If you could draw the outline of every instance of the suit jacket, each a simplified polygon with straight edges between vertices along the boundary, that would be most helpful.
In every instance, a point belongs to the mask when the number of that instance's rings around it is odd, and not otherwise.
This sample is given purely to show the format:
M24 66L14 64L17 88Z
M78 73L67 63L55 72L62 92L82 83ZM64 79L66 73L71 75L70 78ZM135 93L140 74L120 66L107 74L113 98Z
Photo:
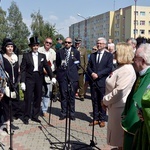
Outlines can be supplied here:
M107 139L108 143L116 145L118 145L118 146L123 144L123 130L120 125L121 119L121 114L124 108L126 101L128 95L131 90L136 78L135 70L134 69L132 65L133 64L126 64L117 68L110 76L106 78L106 93L104 97L103 98L103 102L107 107L108 105L108 115L109 117L107 127L108 125L107 132Z
M85 48L84 47L80 47L78 51L80 52L80 64L84 69L84 70L81 68L78 70L79 75L80 73L84 73L84 71L85 69L86 71L88 61L87 56L87 52Z
M32 54L32 52L28 52L30 53L24 53L22 60L21 67L20 65L21 75L21 82L25 82L27 78L30 79L32 79L33 75L34 65ZM53 76L53 75L52 71L47 62L46 57L44 54L38 52L38 71L41 76L43 76L44 75L43 68L45 68L49 77L52 78Z
M78 81L79 77L78 72L79 66L74 63L75 60L74 59L75 58L77 60L81 61L80 60L80 55L79 51L75 50L77 49L71 48L71 52L69 58L68 66L65 69L62 65L62 61L65 60L66 56L66 52L65 48L63 48L57 51L56 52L56 77L58 82L60 82L66 79L67 76L68 78L71 82L76 81ZM72 58L71 54L75 55L73 56L75 57L73 58Z
M89 60L87 68L88 75L89 73L90 77L93 72L97 74L98 74L98 78L95 81L96 84L100 87L105 87L105 81L107 77L111 72L113 67L113 56L110 52L104 51L104 53L99 64L95 62L97 61L96 60L97 52L91 54Z
M107 106L111 108L114 107L124 107L126 102L127 97L131 90L134 83L136 79L136 76L135 71L132 65L131 64L127 64L118 68L113 72L111 76L107 77L106 82L106 93L103 99L103 103Z

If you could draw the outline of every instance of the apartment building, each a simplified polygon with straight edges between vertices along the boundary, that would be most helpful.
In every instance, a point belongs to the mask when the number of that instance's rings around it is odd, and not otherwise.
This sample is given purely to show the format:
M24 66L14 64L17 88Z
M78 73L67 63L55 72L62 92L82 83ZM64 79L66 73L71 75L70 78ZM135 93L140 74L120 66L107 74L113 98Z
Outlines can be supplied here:
M140 36L147 38L149 38L150 36L150 7L146 6L136 6L136 10L134 6L129 6L124 8L120 8L120 9L115 11L111 11L95 16L85 19L84 20L71 25L69 28L69 35L73 40L73 42L76 37L78 37L82 38L82 45L86 47L87 49L91 49L96 43L95 43L97 38L100 37L104 37L107 39L111 38L115 41L113 42L116 43L122 41L126 41L126 39L131 37L136 38Z

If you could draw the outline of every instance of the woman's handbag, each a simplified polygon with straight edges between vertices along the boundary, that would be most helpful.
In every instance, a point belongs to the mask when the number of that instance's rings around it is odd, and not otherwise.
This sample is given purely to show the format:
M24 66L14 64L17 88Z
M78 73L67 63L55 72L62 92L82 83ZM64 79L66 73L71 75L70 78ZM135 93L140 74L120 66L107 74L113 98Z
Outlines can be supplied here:
M9 89L11 88L7 85L10 84L8 82L10 81L7 81L7 83L5 87L5 94L8 98L9 97L13 99L16 99L17 98L16 93L14 90L13 92ZM7 72L5 71L6 74L9 79L9 76ZM14 77L14 72L13 75ZM6 78L6 80L7 80L7 79Z

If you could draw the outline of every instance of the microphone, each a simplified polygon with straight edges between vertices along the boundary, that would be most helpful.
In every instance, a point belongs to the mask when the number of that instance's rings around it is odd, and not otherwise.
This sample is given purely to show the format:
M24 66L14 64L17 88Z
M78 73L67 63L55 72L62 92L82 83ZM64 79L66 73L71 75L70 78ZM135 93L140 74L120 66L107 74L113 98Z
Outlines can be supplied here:
M75 65L77 65L81 62L75 58L74 55L74 53L75 52L71 51L71 57L74 62Z
M66 70L67 65L66 60L62 60L61 63L61 68L65 70Z

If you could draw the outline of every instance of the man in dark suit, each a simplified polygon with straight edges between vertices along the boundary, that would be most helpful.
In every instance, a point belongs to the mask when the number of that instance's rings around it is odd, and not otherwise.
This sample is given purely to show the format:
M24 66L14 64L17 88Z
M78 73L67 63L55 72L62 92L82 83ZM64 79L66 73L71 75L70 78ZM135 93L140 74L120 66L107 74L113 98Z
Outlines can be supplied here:
M31 106L32 100L33 98L32 121L34 121L39 123L41 122L38 118L38 117L40 113L41 100L42 92L42 86L44 77L44 73L43 69L45 68L49 77L52 79L52 82L55 82L53 76L52 71L47 62L46 57L44 54L38 52L39 45L39 41L37 37L31 37L29 47L30 45L31 50L29 53L25 53L23 56L22 62L20 67L21 73L21 89L25 91L24 94L25 105L24 120L23 120L25 124L27 124L29 123L28 119L29 121L31 110Z
M79 51L78 51L72 47L72 39L68 37L65 40L65 47L57 51L56 52L56 78L59 84L60 93L61 97L61 115L59 119L62 120L66 118L67 116L67 108L69 108L68 110L70 114L70 118L71 120L75 120L75 93L77 88L79 76L78 75L78 64L80 60L80 55Z
M101 128L105 126L106 113L105 110L102 109L101 102L105 93L105 81L108 76L111 72L113 67L113 55L110 53L105 49L106 45L107 42L105 38L101 37L97 39L97 47L98 51L94 53L91 54L90 57L88 65L87 70L89 74L93 80L91 81L90 82L91 92L91 96L93 107L93 122L90 123L89 126L95 125L99 124Z

